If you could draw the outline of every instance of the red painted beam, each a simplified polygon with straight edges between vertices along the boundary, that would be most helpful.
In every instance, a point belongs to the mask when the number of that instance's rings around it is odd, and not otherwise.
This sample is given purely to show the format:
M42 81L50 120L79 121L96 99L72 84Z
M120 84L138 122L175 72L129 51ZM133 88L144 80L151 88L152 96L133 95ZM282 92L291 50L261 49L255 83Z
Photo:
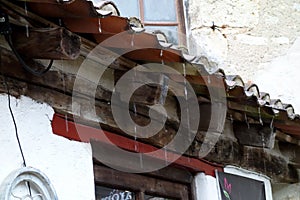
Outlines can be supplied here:
M104 138L105 136L115 145L121 148L132 152L136 152L143 153L156 151L160 152L154 155L156 159L162 160L169 159L166 161L172 161L177 155L173 152L166 151L164 150L160 150L156 147L137 141L110 132L80 124L74 124L76 123L67 119L63 115L55 114L52 121L52 125L53 133L57 135L65 137L69 139L84 142L89 142L91 139L106 143L108 142ZM181 156L173 163L186 168L192 171L200 172L204 172L208 175L215 176L215 170L223 171L223 166L211 163L202 159L190 158L185 156ZM85 133L79 135L78 130L82 133ZM104 133L105 135L101 134L99 133Z

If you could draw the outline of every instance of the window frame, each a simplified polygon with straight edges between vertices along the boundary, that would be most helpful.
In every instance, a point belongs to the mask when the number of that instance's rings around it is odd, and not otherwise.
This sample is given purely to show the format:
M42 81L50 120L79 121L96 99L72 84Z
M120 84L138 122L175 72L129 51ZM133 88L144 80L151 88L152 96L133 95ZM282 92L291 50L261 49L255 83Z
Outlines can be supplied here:
M145 27L150 26L156 26L173 27L177 27L177 31L178 45L182 45L185 46L187 45L186 38L186 31L185 16L183 0L172 0L175 4L175 8L176 20L175 22L165 21L146 21L145 18L145 14L144 1L146 0L137 0L138 14L140 16L137 16ZM128 17L135 17L133 16L125 16Z
M95 191L97 186L107 187L115 189L123 190L127 190L135 193L135 200L144 200L144 195L146 194L159 197L168 198L179 200L185 200L192 199L191 188L191 183L183 182L179 182L175 180L172 180L172 173L170 173L170 167L169 169L168 178L160 176L157 172L153 174L139 174L127 173L115 170L107 167L94 160L94 169L95 187ZM173 174L174 177L179 174ZM165 170L164 172L160 174L165 174ZM175 172L179 172L175 170Z
M178 38L178 45L186 45L186 37L185 39L186 31L185 20L184 15L184 11L183 0L172 0L175 1L176 17L177 22L159 21L145 21L144 1L145 0L138 0L138 4L141 23L145 25L143 26L177 26L178 28L178 34L177 32Z

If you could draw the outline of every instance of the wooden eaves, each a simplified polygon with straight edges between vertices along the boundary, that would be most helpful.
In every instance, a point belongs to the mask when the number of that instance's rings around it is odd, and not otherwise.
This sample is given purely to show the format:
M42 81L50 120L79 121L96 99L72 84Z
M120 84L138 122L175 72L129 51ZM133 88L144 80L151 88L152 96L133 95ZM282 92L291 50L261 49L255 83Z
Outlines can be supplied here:
M126 136L116 125L112 117L109 104L114 80L138 64L135 61L120 57L111 64L101 84L95 83L82 78L81 86L77 92L76 101L81 108L81 113L74 113L72 109L72 99L73 85L76 78L76 74L82 62L86 59L88 54L97 44L80 36L81 43L80 54L75 60L70 60L64 55L54 62L53 69L41 78L31 75L24 71L6 43L1 36L1 77L1 83L5 79L8 83L12 94L16 96L25 95L41 102L45 102L52 106L58 115L66 116L66 124L72 123L72 115L79 116L84 124L93 129L100 118L102 127L120 135ZM198 97L200 107L204 110L209 109L210 101L206 84L209 79L212 86L217 89L226 89L228 111L227 116L227 121L233 120L236 134L248 127L246 123L239 124L238 122L245 122L245 114L248 123L255 124L260 128L249 129L249 133L254 135L262 128L260 123L261 117L265 124L262 126L277 126L279 130L292 130L295 135L299 135L299 119L291 120L285 110L279 110L279 114L275 116L271 106L261 106L258 102L258 98L254 95L248 96L243 85L227 86L226 77L223 73L209 75L201 65L195 65L188 63L186 73L186 78L192 85ZM224 165L231 164L244 167L270 176L273 181L286 182L297 182L298 178L295 168L298 161L294 159L292 165L280 155L274 154L269 147L262 148L264 144L253 142L249 144L241 144L223 135L223 130L219 130L209 136L220 138L211 152L205 158L206 160ZM30 12L25 12L23 8L7 1L1 0L1 6L9 13L15 24L23 27L28 23L30 28L49 28L49 30L65 30L65 29L41 17ZM168 95L166 102L166 108L170 114L166 124L167 136L164 130L160 132L154 137L146 141L138 141L147 143L155 147L162 147L175 133L180 121L177 111L177 104L172 95ZM137 112L136 120L143 125L149 122L148 111L150 106L157 102L160 95L160 87L147 86L142 90L138 90L131 102L136 102ZM185 155L199 160L199 146L203 145L203 132L207 131L207 121L200 121L200 128L193 144ZM108 49L98 49L98 56L92 60L99 67L106 67L111 53ZM97 88L95 105L97 116L88 115L91 108L90 100L94 95L90 89L96 84ZM182 63L175 62L167 64L182 73ZM173 74L169 76L180 85L183 81L179 76ZM0 91L6 93L6 86L0 84ZM199 165L190 167L200 171L204 169ZM64 135L63 129L55 130L56 134ZM281 141L292 141L286 137L280 136ZM38 54L33 54L29 57L38 58L43 57L34 57ZM297 139L293 138L293 143L298 144ZM153 51L154 58L159 52ZM201 77L195 66L201 71ZM78 34L70 33L76 38ZM145 96L153 97L145 100ZM138 54L130 54L135 56Z

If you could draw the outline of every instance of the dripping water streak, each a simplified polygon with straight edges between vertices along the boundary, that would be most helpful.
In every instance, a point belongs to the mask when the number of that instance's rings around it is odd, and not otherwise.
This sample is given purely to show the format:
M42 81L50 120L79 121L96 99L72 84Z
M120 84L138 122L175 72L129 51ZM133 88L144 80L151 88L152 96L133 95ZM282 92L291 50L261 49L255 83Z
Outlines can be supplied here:
M188 141L191 145L192 141L190 126L189 112L188 95L187 89L186 72L186 66L184 62L182 66L183 68L184 84L184 92L186 107L186 117L187 127L188 137ZM190 163L190 159L188 156L188 160Z
M99 33L102 33L101 20L101 18L98 18L98 27Z
M58 20L59 26L62 26L62 20L60 19Z
M234 120L233 121L233 117L231 113L230 115L230 119L231 123L232 124Z
M273 115L270 125L270 129L273 130L274 126L273 128L274 117Z
M135 33L133 33L131 37L131 45L133 48L134 44L134 39Z
M65 114L65 119L66 131L68 135L69 132L68 119L67 114Z
M161 64L164 65L163 54L163 50L162 48L160 54L161 60Z
M143 154L141 153L139 153L140 165L141 169L145 168L144 167L143 164Z
M246 113L244 115L246 124L247 124L248 129L250 129L250 127L248 119Z
M164 151L164 154L165 166L169 165L168 164L168 159L167 150L165 146L163 147Z
M260 107L258 107L258 111L259 119L260 124L263 125L263 122L261 116L261 111Z
M26 31L26 36L28 39L29 35L29 28L28 24L25 25Z
M208 74L208 84L212 83L211 82L210 76Z
M135 147L135 148L136 153L138 149L137 146L137 127L135 123L134 124L134 133ZM133 107L134 117L138 116L137 115L136 105L134 102Z
M27 0L26 2L25 0L24 5L25 14L28 15Z
M27 3L25 0L24 5L25 14L27 17L28 13ZM29 28L28 24L25 25L26 33L26 37L29 37Z

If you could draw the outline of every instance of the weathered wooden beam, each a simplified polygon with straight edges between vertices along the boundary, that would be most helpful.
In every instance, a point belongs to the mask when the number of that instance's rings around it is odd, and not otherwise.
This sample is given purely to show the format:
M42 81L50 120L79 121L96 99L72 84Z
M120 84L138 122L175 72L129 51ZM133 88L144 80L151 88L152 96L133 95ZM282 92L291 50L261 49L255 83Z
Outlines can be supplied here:
M245 151L242 146L230 139L226 139L219 134L207 132L205 137L217 137L206 140L203 144L204 135L202 135L198 132L196 139L189 149L186 153L188 155L198 157L201 155L201 147L212 148L208 155L204 158L213 162L225 164L231 164L240 166L269 175L272 179L284 182L295 182L299 179L293 173L293 168L288 167L288 162L281 156L273 155L272 152L261 148L256 148L252 151ZM90 107L91 109L90 100L87 98L78 98L77 105L82 109L80 113L72 113L72 101L71 97L61 91L61 92L55 90L24 82L14 79L14 80L7 78L10 89L11 95L26 95L38 101L47 103L55 109L59 111L64 111L68 113L79 115L86 120L97 121L103 124L109 125L110 129L118 129L113 120L110 109L110 105L104 102L96 102L96 116L91 116ZM167 125L166 128L168 130L167 134L164 129L155 136L144 141L154 146L162 147L169 142L176 133L176 131ZM0 92L6 92L6 88L3 83L3 77L1 76ZM138 123L141 123L148 119L140 115ZM259 155L251 155L254 151L265 155L261 157ZM265 169L264 167L274 165L274 167ZM217 139L217 143L213 144L214 139ZM269 163L266 165L261 165L261 163ZM252 160L248 159L252 156ZM278 168L280 170L274 170Z
M279 149L281 154L283 155L290 161L291 165L296 166L298 169L300 166L300 146L296 144L292 144L285 142L283 142L279 141L278 144Z
M95 182L99 184L104 183L108 184L108 186L113 186L122 188L126 185L127 189L134 191L143 191L149 194L151 194L164 197L167 193L171 198L178 199L189 199L189 193L188 186L183 184L176 183L163 180L158 180L154 178L145 176L138 174L127 173L118 171L101 166L97 165L94 165Z
M189 155L198 156L201 151L207 151L210 149L209 153L203 158L209 161L218 163L240 166L246 169L250 170L267 175L275 182L280 182L287 183L294 182L292 183L298 182L299 178L296 172L295 166L290 165L289 160L283 155L281 155L271 149L256 147L247 146L241 145L229 138L228 138L222 134L220 135L216 133L204 133L200 134L198 133L193 145L193 153L191 148ZM204 142L204 137L210 142Z
M51 59L55 60L64 59L75 59L79 56L80 52L80 46L81 44L80 37L67 30L64 28L28 28L27 33L24 27L20 28L20 27L14 30L13 29L12 40L13 44L19 53L23 56L27 58L44 59Z
M269 126L264 126L260 124L250 124L247 122L242 122L234 121L233 124L233 129L234 133L240 144L245 145L259 147L267 148L272 149L274 145L275 139L275 134L274 129Z
M277 155L279 154L270 150L256 147L244 146L243 149L243 157L241 161L241 166L246 168L266 175L271 178L272 182L276 182L297 183L299 179L296 168L294 166L290 165L286 158L282 155Z

